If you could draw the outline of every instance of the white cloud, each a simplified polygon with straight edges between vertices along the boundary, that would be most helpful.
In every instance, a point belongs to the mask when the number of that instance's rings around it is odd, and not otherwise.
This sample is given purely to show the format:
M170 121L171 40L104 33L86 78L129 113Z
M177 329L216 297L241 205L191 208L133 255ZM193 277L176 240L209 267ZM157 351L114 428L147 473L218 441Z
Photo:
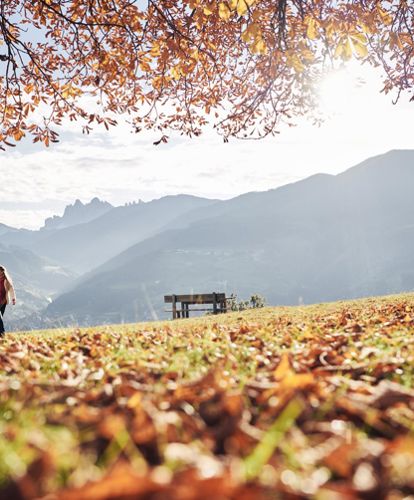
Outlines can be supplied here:
M8 210L0 209L0 220L1 222L16 228L38 229L39 225L43 225L43 221L50 216L50 210L22 210L16 209L12 211Z
M133 134L127 124L123 123L107 132L98 130L87 136L82 135L76 123L66 124L62 136L62 142L46 150L40 145L18 147L0 155L2 188L0 202L0 222L37 228L42 225L45 217L62 212L64 205L71 203L77 198L88 202L94 195L115 204L138 199L148 200L169 194L188 193L214 198L228 198L247 191L269 189L319 172L338 173L370 156L399 148L414 148L414 139L411 132L413 105L403 100L396 106L391 105L391 97L379 94L380 83L375 72L366 69L354 68L343 78L321 87L328 96L330 118L319 128L303 121L297 127L284 129L279 136L259 141L231 141L227 145L211 130L199 138L172 137L168 144L153 146L152 141L160 137L154 133ZM368 82L357 87L354 82L362 77ZM30 210L23 207L26 202L34 203ZM2 202L14 202L6 209Z

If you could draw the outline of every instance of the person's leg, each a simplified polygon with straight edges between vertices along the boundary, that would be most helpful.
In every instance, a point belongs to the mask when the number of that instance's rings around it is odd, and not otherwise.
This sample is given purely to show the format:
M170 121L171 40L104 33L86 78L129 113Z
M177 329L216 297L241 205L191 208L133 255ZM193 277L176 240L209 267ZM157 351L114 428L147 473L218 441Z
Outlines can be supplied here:
M5 313L6 304L5 304L1 306L0 307L0 337L4 336L5 334L3 319L4 311Z

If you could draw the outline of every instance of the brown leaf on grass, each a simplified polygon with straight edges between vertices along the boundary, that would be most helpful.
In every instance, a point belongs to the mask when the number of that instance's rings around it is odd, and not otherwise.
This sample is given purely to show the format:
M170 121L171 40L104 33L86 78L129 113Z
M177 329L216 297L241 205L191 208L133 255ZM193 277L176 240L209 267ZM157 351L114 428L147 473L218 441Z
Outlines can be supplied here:
M182 500L233 499L242 498L243 487L241 489L227 469L221 475L213 477L208 477L213 474L213 469L209 470L208 465L203 471L195 468L188 469L176 475L175 480L167 491L166 499L171 500Z
M217 393L211 399L201 402L199 406L199 414L207 426L209 434L215 439L215 452L220 454L224 453L225 445L226 440L233 436L238 428L238 424L241 418L244 407L243 397L237 393L230 394L222 393Z
M144 410L141 410L136 412L131 422L130 430L132 438L136 444L147 444L155 440L156 436L156 430L152 420Z
M340 413L345 413L351 420L357 424L363 423L364 424L375 431L375 433L388 438L394 438L400 430L393 425L390 425L382 419L382 413L378 410L369 406L368 404L345 397L341 397L336 400L336 405L335 410Z
M26 472L21 478L11 481L3 487L0 486L0 498L6 500L26 500L43 497L47 492L48 480L52 477L55 472L54 462L52 456L48 453L40 450L38 457L31 463Z
M331 365L321 366L313 370L314 374L319 376L330 375L335 372L346 373L350 374L354 378L358 378L363 374L367 372L367 369L369 365L365 364L356 363L351 365Z
M298 390L307 388L314 384L315 380L312 373L296 373L293 368L290 361L288 354L284 353L274 373L275 380L279 383L278 388L283 391L285 390L298 389Z
M303 390L308 389L315 384L315 376L311 373L300 373L298 374L294 374L287 377L281 382L282 390Z
M71 415L80 426L86 425L88 426L95 425L99 422L102 417L100 409L95 407L87 405L83 403L76 407L72 410Z
M182 401L190 403L198 403L209 399L219 390L218 383L218 374L212 370L198 380L190 383L181 385L174 390L173 399L176 403Z
M318 493L318 500L360 500L360 496L357 490L349 483L344 481L340 482L336 481L332 481L322 486Z
M88 483L82 487L64 490L56 495L56 500L78 500L82 499L95 500L131 500L141 498L150 498L150 495L161 494L164 488L157 484L147 477L138 475L134 470L130 464L124 461L118 461L115 465L100 481Z
M232 434L226 438L224 446L226 454L235 455L245 457L249 455L263 436L263 431L242 421Z
M273 377L277 382L269 388L260 393L257 399L258 403L268 402L272 398L278 398L278 403L273 405L276 411L280 411L288 402L296 392L307 390L314 386L316 382L314 375L310 372L306 373L296 373L292 366L288 355L284 353L278 365L273 373Z
M414 308L414 298L409 303L386 299L350 304L315 306L269 314L268 321L259 311L260 321L234 320L229 316L210 324L207 319L189 321L183 326L137 327L131 332L76 332L64 337L53 335L29 340L9 341L0 345L0 402L2 406L0 427L14 450L30 458L33 448L50 449L55 462L66 471L68 484L83 484L90 470L96 475L99 466L104 474L103 480L77 488L68 488L55 494L71 494L73 498L157 498L171 500L218 498L238 499L265 498L268 493L285 498L308 498L311 490L319 498L393 498L394 492L409 495L414 485L414 461L409 431L412 427L414 404L413 390L402 386L411 380L414 342L412 324L403 320ZM264 459L259 453L268 438L268 431L297 395L303 403L303 410L280 442ZM188 346L212 351L194 366L188 357L189 374L170 370L171 364L182 360ZM247 484L237 472L244 461L252 456L255 473L252 482ZM57 484L58 475L52 471L38 469L38 483L44 485ZM23 495L17 480L8 481L9 499ZM108 466L119 459L130 461L117 463L124 471L118 475ZM56 431L63 439L55 443L47 436ZM82 466L71 463L71 456L82 456ZM118 358L120 343L129 355ZM21 360L8 354L28 352ZM169 458L175 454L178 462L170 468ZM31 486L29 472L25 476L29 495ZM282 484L281 475L288 477L293 480ZM191 373L207 373L195 380ZM116 352L116 361L105 362ZM49 366L56 368L51 377Z
M358 457L358 452L356 449L356 442L346 443L348 442L342 442L339 446L323 458L323 463L333 472L337 475L342 478L350 478L352 473L355 461Z
M407 436L401 436L396 438L392 441L388 443L387 448L387 453L396 454L398 453L411 455L414 459L414 436L409 435Z
M385 409L397 403L414 403L414 390L404 387L400 384L386 380L382 380L377 386L370 402L370 405L376 408Z
M294 372L289 359L289 355L285 352L282 356L278 365L274 372L274 378L277 382L278 381L282 380L294 374Z
M377 363L372 373L372 376L379 380L383 379L391 374L392 374L396 371L395 370L399 368L399 365L395 363L384 361L386 362L381 362Z
M99 436L108 440L112 440L121 434L126 428L126 421L124 416L119 414L109 414L100 421L97 429L97 433Z

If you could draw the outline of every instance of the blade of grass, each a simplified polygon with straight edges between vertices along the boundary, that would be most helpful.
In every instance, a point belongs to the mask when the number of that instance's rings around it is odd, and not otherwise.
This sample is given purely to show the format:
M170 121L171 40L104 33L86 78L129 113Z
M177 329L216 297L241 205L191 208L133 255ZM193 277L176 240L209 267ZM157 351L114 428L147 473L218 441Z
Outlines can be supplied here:
M296 398L289 402L289 403L268 430L253 451L244 461L244 474L247 481L255 479L260 473L264 465L269 461L280 442L286 433L292 426L304 408L304 403L300 400Z

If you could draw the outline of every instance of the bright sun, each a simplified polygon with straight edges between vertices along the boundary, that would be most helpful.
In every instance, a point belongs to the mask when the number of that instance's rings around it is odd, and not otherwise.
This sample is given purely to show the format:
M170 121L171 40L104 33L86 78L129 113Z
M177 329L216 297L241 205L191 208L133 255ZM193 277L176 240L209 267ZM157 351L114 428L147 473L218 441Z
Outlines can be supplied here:
M328 73L322 80L319 86L319 102L321 110L325 115L332 116L346 114L355 109L361 99L363 82L361 76L347 68L342 68Z
M340 138L350 144L375 144L377 148L379 144L391 144L394 149L396 144L412 144L405 130L411 130L412 105L409 101L409 96L402 95L397 106L393 105L394 95L382 93L384 77L377 69L367 65L362 65L356 61L351 61L344 67L328 72L317 87L319 98L319 107L323 120L322 127L326 136L326 140L336 140Z

